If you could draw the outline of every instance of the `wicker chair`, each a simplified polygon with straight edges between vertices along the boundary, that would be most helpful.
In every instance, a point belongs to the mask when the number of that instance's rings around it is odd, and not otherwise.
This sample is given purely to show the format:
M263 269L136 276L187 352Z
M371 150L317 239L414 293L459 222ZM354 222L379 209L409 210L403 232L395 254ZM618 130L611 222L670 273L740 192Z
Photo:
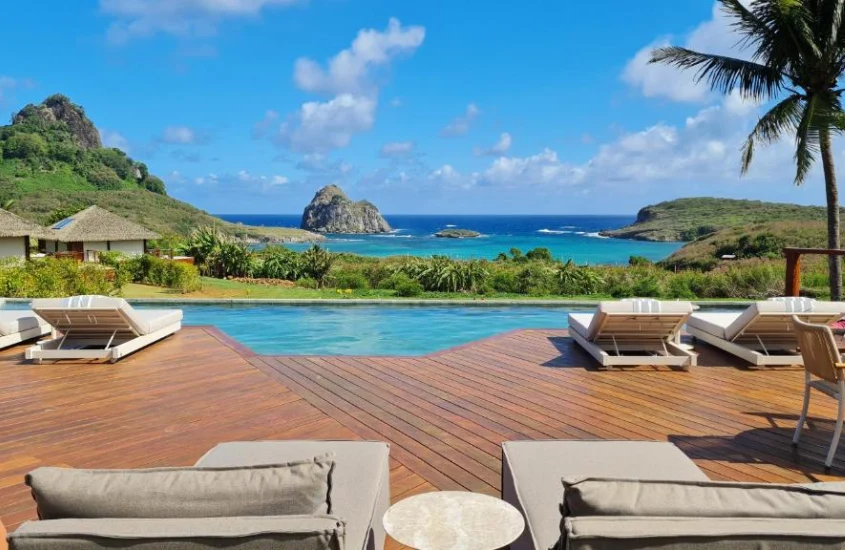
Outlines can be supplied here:
M827 469L831 466L837 449L845 418L845 364L842 359L831 328L825 325L810 324L802 321L796 316L793 321L805 369L805 386L802 412L793 439L793 444L797 446L808 412L811 389L815 389L838 400L838 411L833 438L825 462Z

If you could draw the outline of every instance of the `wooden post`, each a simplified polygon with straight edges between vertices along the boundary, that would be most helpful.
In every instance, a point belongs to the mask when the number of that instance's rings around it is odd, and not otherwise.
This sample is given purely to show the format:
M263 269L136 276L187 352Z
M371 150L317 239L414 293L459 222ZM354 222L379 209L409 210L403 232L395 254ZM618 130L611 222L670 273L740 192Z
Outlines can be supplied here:
M800 295L801 278L800 265L800 252L796 250L785 249L786 259L786 267L785 296L792 296L796 297Z
M28 261L30 260L30 250L31 242L30 237L31 236L28 235L24 236L25 256L25 260Z

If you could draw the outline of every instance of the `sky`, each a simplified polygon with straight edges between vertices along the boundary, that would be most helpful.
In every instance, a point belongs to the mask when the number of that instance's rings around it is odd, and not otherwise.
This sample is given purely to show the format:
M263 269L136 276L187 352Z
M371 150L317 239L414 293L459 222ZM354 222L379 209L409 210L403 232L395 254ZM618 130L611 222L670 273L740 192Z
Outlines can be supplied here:
M353 199L369 199L387 214L631 214L647 204L687 196L715 196L813 204L825 203L820 169L801 187L794 186L793 143L785 141L758 152L750 173L740 178L739 148L764 107L735 96L723 97L694 82L691 74L646 63L652 48L671 43L709 52L742 55L723 15L711 0L498 1L270 0L9 0L5 6L4 44L0 57L0 108L10 114L53 93L63 93L82 106L99 129L105 145L122 149L165 180L170 195L216 214L287 214L300 212L321 186L338 183ZM838 157L845 161L841 143L835 143Z

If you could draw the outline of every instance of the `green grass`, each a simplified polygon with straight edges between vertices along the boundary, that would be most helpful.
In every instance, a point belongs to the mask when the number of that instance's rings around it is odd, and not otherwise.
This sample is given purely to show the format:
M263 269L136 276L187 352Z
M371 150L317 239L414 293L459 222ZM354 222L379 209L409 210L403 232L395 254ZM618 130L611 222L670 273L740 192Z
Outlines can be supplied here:
M298 287L285 288L202 277L203 288L199 291L185 294L163 288L132 283L123 287L123 296L127 298L166 298L191 299L338 299L342 298L359 299L397 298L392 290L369 289L363 290L353 290L348 294L343 291L339 294L336 289L311 289ZM413 298L399 298L411 300L419 299L454 300L492 300L497 299L520 300L589 300L612 299L608 296L599 295L581 296L543 295L542 296L500 293L496 293L482 296L476 294L436 292L425 292L421 295Z

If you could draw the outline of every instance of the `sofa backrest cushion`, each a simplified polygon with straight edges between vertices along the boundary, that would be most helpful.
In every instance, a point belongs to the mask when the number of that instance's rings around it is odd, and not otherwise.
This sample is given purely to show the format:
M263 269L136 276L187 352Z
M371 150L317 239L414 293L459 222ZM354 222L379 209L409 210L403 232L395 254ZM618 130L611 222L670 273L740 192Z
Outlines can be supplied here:
M204 548L237 548L241 550L344 550L345 525L341 520L328 516L265 516L220 518L164 519L136 518L65 519L27 522L9 536L9 550L89 550L130 548L134 550L196 550Z
M757 550L766 548L781 550L828 550L839 549L845 546L845 521L828 519L737 518L694 518L666 517L573 517L565 519L564 526L568 550L641 550L646 549L675 550Z
M185 518L239 516L272 516L302 514L331 514L330 491L334 457L330 454L311 459L273 465L227 468L166 468L127 470L90 470L59 468L38 468L27 475L25 481L32 488L40 519L85 518Z
M761 518L845 519L845 493L812 486L700 481L660 481L590 478L570 479L564 478L564 516L627 516Z

